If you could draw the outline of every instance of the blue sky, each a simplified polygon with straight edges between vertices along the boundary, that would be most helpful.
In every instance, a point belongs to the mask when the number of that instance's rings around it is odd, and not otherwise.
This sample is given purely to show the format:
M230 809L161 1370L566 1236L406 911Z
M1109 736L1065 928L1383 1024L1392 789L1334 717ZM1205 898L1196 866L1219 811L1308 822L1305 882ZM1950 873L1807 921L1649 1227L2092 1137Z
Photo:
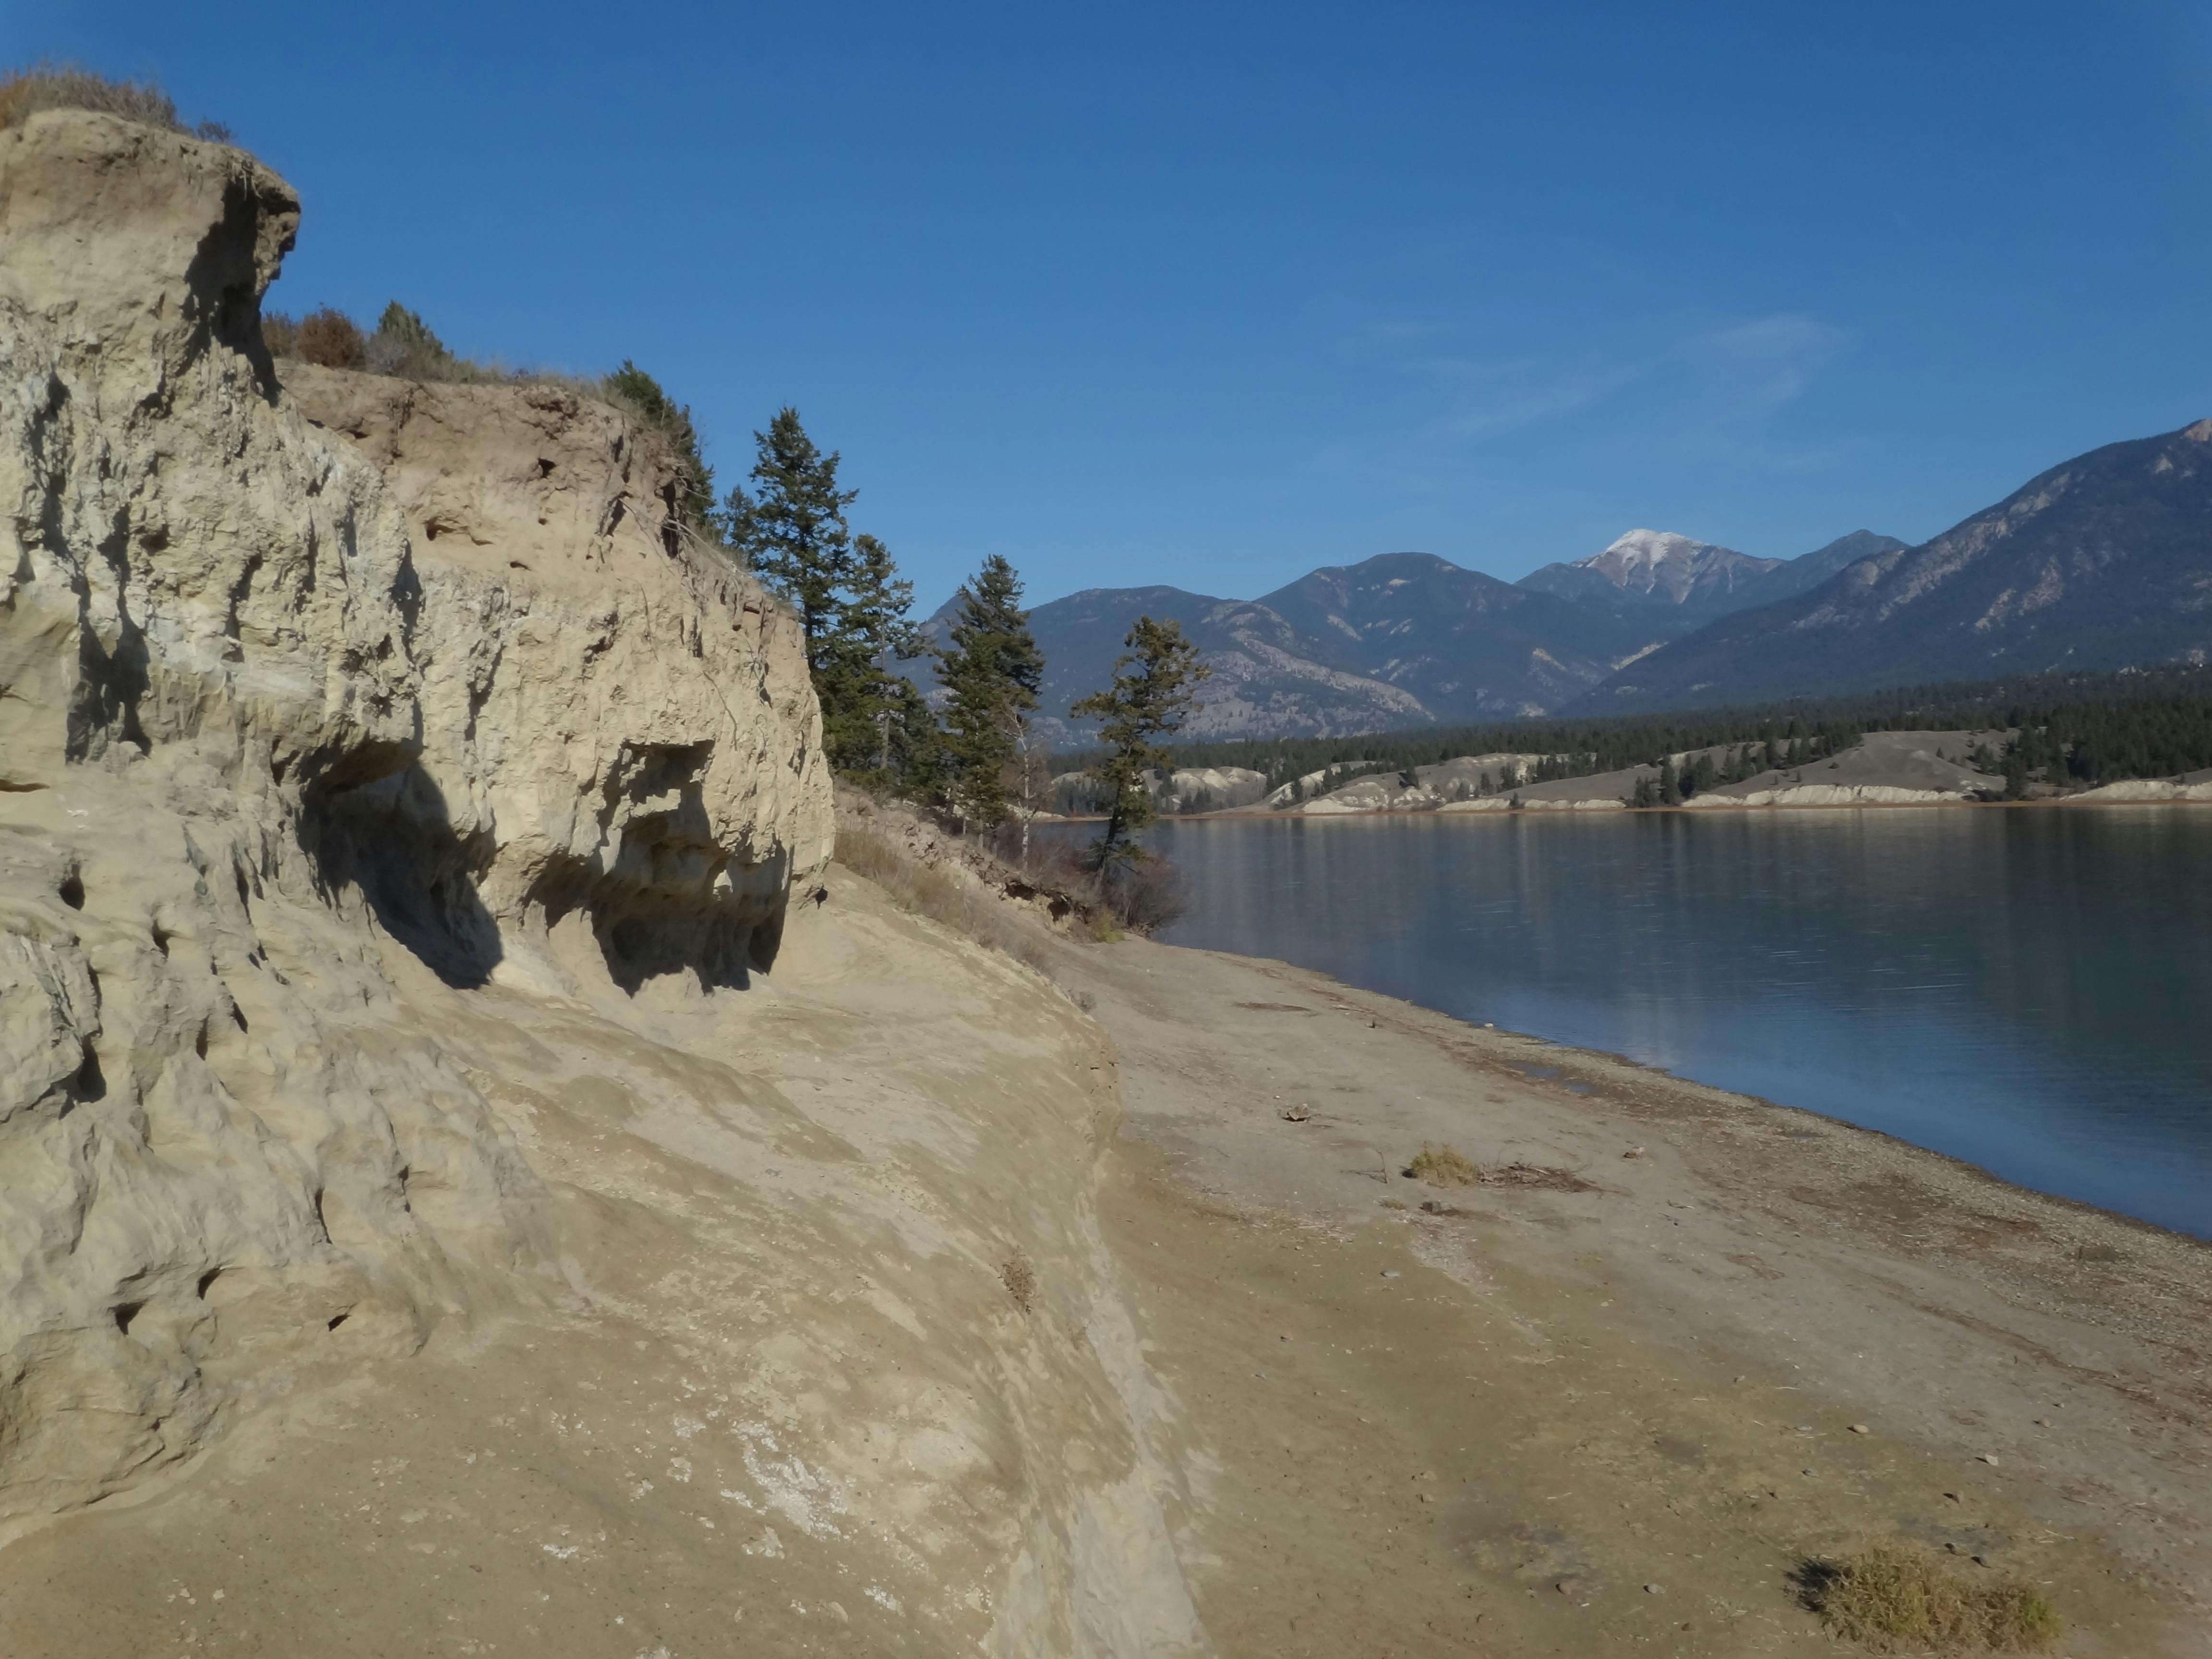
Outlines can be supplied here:
M1160 582L1249 597L1322 564L1419 548L1510 579L1644 524L1785 556L1860 526L1924 539L2074 453L2212 415L2212 8L2154 0L2013 3L1051 6L226 5L3 0L0 47L163 80L190 118L221 118L302 191L307 220L272 304L297 312L330 301L368 318L397 295L471 354L581 371L634 357L692 407L725 479L750 465L750 431L789 401L862 491L854 522L886 538L929 609L987 552L1011 557L1039 600L1085 586Z

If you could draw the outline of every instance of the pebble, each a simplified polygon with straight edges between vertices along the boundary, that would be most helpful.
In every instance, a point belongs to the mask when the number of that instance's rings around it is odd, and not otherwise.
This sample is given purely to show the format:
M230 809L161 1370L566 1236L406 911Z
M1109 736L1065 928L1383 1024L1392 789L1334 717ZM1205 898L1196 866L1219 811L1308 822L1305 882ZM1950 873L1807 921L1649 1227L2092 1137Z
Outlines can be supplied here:
M1994 1455L1985 1453L1978 1455L1978 1460L1988 1465L1996 1466L1999 1463L1998 1458Z
M1381 1276L1389 1279L1395 1279L1401 1277L1401 1273L1396 1270L1382 1270Z
M1645 1155L1645 1149L1640 1146L1626 1150L1621 1155L1624 1160L1640 1159Z
M1656 1595L1662 1593L1662 1587L1656 1583L1647 1583L1643 1586L1644 1590L1648 1594Z
M1850 1431L1855 1434L1864 1435L1870 1433L1870 1430L1868 1425L1856 1423L1849 1425Z

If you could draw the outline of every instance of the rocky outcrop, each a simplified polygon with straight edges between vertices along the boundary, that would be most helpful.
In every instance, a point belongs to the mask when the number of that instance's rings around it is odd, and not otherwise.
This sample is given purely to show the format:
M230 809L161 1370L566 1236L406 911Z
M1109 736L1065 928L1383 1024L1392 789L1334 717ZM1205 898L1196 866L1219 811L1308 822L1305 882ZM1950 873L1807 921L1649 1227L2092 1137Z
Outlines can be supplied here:
M540 1187L461 1063L401 1016L381 951L396 940L456 986L504 978L582 995L732 984L774 956L787 890L829 857L830 803L795 627L744 578L681 535L656 441L615 412L556 387L427 388L310 375L281 385L259 341L258 302L299 223L297 197L241 151L94 113L58 112L0 135L0 1519L82 1504L191 1452L233 1411L318 1364L341 1326L354 1354L404 1352L492 1279L501 1298L563 1293L539 1231Z
M398 836L434 858L463 865L484 915L457 919L443 940L454 971L549 985L591 969L566 957L595 952L625 989L655 974L690 970L710 983L733 983L772 958L789 884L826 860L831 839L817 721L797 625L719 552L700 547L678 514L676 475L664 450L618 412L558 385L427 385L285 363L284 402L319 430L374 461L411 541L422 744L410 770L349 794L327 826L349 861Z
M2128 780L2081 791L2063 799L2066 805L2128 804L2167 802L2212 802L2212 769L2205 769L2165 779Z

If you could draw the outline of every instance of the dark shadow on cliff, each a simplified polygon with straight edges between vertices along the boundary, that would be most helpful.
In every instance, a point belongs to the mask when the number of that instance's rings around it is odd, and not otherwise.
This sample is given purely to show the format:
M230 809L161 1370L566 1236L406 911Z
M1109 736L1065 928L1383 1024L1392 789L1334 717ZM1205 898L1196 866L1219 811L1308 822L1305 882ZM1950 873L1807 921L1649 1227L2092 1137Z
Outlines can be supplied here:
M489 865L492 849L489 836L461 836L453 829L443 795L424 771L400 750L366 750L306 781L299 837L325 899L333 899L349 885L358 890L378 923L451 987L473 989L486 983L503 952L496 922L477 896L476 879Z
M690 971L705 988L746 989L752 972L769 970L780 948L785 915L785 870L781 862L757 872L738 864L718 840L704 801L702 780L714 750L709 742L686 745L626 744L605 786L602 823L621 823L611 867L602 869L574 859L560 861L543 873L530 896L550 927L574 910L586 911L610 978L633 996L649 979Z
M572 855L552 860L532 885L526 902L549 929L581 911L613 982L632 996L653 978L690 973L705 989L743 989L773 964L782 941L788 871L782 854L765 866L744 866L716 840L700 781L713 745L627 745L605 788L602 824L620 823L610 865ZM299 837L326 901L356 889L379 924L453 988L474 988L486 983L504 953L498 927L477 890L496 851L488 833L463 836L453 829L444 797L407 747L374 744L333 761L302 763L303 806Z

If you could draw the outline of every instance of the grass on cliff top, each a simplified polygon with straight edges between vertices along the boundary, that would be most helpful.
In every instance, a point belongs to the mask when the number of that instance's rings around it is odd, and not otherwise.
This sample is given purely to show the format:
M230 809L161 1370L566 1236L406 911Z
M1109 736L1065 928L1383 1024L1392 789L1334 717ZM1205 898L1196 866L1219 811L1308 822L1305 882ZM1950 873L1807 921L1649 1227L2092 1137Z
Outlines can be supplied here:
M1833 1634L1881 1652L2038 1652L2048 1650L2063 1632L2063 1621L2040 1590L2016 1577L1983 1570L1970 1577L1949 1570L1915 1549L1881 1541L1853 1555L1807 1562L1797 1577L1803 1600Z
M696 534L714 529L713 471L703 458L689 407L675 402L654 378L626 359L617 369L595 377L477 361L449 349L419 314L394 301L388 302L373 331L366 331L343 310L325 305L301 317L266 310L261 317L262 340L273 358L298 360L322 367L418 381L482 385L553 386L614 406L664 440L683 478L680 518Z
M173 100L155 82L114 81L75 64L41 63L0 74L0 130L19 125L34 113L55 109L76 109L111 114L145 125L222 143L234 141L230 129L212 120L189 125L181 119Z

